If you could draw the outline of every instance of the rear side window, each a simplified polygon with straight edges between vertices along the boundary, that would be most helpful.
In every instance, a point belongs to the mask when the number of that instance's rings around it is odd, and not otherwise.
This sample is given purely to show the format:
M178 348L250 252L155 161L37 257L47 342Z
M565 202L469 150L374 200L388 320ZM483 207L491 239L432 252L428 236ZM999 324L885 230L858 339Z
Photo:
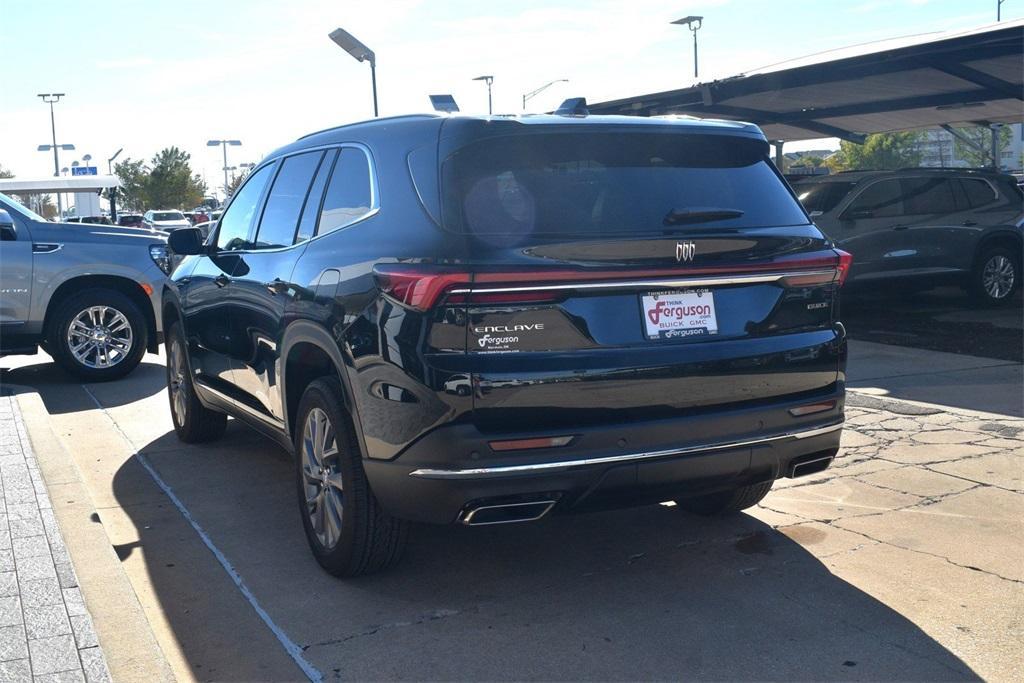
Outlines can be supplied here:
M900 181L903 191L904 215L914 215L945 213L954 213L957 209L954 194L953 179L938 177L922 177L918 178L905 178Z
M322 150L288 157L283 162L269 193L254 244L254 248L271 248L289 246L293 243L301 210L319 163L323 155Z
M820 182L816 183L801 183L793 187L800 202L808 212L818 212L825 213L836 207L847 195L854 186L853 182Z
M257 170L240 188L219 221L219 230L217 240L217 249L224 251L240 250L248 248L248 235L262 195L276 165L272 163Z
M349 225L364 217L370 212L373 201L371 185L371 169L367 155L360 148L346 147L341 149L329 182L320 214L317 234L322 235Z
M442 166L443 223L448 229L480 236L509 234L516 239L535 235L578 236L674 232L695 229L796 225L807 224L807 218L766 156L767 144L746 138L689 134L625 133L546 133L492 138L469 144L446 159Z
M311 238L314 234L325 187L337 154L337 150L333 149L327 151L320 165L303 209L295 241L300 242Z
M961 178L959 181L964 191L968 205L972 209L986 206L991 204L996 201L997 197L993 188L987 181L977 178Z
M844 217L855 218L877 218L898 216L903 214L902 190L899 179L890 179L873 183L856 197L844 213Z

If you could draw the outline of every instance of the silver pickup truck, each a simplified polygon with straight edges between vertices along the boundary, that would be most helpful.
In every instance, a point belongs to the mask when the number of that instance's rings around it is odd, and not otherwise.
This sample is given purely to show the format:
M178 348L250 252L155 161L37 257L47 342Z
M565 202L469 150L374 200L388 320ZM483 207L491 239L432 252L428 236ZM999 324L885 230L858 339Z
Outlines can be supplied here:
M124 376L137 366L146 350L156 351L161 332L160 297L170 264L165 237L145 230L102 225L50 223L7 196L0 194L0 355L34 354L40 346L67 371L85 381L106 381Z

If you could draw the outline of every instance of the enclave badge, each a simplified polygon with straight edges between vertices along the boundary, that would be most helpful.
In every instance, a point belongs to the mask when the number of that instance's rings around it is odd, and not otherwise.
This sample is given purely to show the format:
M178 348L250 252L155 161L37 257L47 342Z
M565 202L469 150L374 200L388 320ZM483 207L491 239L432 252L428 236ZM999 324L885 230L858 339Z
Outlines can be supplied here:
M694 259L696 252L696 244L690 240L686 242L677 242L675 255L677 262L690 261Z

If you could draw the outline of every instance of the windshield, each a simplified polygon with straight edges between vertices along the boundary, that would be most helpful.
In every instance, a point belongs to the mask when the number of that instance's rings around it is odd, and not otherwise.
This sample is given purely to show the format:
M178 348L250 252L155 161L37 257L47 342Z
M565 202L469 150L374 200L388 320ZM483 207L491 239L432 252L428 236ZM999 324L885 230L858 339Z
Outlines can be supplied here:
M449 229L472 234L573 235L661 233L807 224L807 219L766 156L765 142L746 138L688 134L628 133L544 133L483 139L454 152L442 165L443 221Z
M46 222L46 219L32 211L16 200L4 194L0 193L0 206L8 210L12 210L18 213L24 217L35 221Z
M851 182L819 182L815 183L800 183L794 186L794 191L800 201L808 212L826 212L836 207L841 200L847 195L855 184Z
M153 221L184 221L184 215L180 212L173 211L169 212L157 212L153 214Z

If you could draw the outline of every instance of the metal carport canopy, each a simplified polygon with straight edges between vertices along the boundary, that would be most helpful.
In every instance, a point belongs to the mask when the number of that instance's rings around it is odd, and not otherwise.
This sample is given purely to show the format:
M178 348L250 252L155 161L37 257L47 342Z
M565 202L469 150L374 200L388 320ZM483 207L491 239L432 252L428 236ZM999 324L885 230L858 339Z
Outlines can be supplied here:
M751 122L760 125L770 140L793 141L829 137L861 142L864 134L916 129L940 125L1008 123L1024 121L1024 20L1014 20L958 32L934 33L898 38L834 50L769 66L749 73L684 88L589 105L590 113L648 116L679 114Z

